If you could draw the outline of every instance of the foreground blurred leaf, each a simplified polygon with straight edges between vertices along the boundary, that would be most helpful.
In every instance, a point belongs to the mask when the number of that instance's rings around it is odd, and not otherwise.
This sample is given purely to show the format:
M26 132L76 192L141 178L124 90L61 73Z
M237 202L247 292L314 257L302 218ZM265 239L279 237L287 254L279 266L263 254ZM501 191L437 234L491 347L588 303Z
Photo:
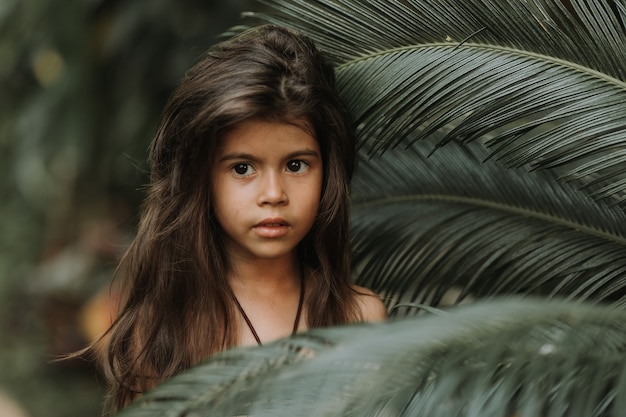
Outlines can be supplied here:
M259 348L240 349L225 352L161 386L121 413L125 417L233 416L238 415L265 416L506 416L583 417L609 415L620 415L626 395L626 313L613 309L558 302L499 300L453 309L447 315L412 318L380 325L367 325L317 330Z

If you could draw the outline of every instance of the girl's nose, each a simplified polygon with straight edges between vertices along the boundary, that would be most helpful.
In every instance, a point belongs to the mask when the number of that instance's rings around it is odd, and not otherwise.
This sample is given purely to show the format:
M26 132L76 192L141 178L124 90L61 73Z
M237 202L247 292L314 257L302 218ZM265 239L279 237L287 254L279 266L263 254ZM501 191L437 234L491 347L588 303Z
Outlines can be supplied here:
M267 173L261 181L261 189L259 194L258 205L283 205L288 203L288 198L281 176L276 173Z

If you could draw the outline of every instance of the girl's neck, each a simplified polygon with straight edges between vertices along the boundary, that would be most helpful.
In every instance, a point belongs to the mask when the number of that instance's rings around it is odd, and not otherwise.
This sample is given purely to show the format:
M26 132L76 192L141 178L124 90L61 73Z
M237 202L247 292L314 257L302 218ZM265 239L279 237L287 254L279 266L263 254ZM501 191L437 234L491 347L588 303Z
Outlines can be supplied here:
M299 287L302 272L300 264L294 255L293 257L269 260L260 260L253 262L235 262L232 266L228 279L231 286L236 293L243 292L256 294L260 295L265 294L270 294L280 291L290 290L295 287Z

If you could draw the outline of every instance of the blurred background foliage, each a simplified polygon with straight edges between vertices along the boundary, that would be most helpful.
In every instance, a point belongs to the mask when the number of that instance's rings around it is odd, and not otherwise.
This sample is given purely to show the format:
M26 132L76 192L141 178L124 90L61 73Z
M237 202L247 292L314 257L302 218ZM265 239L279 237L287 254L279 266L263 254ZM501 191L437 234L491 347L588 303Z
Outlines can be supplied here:
M0 236L0 416L9 417L16 415L56 417L100 416L104 384L91 364L79 361L51 363L52 358L81 348L107 325L110 273L133 232L147 177L146 150L166 99L187 68L228 28L236 23L240 12L252 8L252 0L153 0L149 1L95 0L0 0L0 179L2 232Z

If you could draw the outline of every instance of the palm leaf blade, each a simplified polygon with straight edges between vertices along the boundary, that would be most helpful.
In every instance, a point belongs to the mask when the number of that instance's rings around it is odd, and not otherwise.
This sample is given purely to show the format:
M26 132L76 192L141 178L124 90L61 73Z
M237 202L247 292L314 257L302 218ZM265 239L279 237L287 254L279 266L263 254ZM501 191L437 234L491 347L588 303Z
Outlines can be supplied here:
M382 157L361 159L355 184L352 228L354 264L359 283L373 288L386 297L389 304L411 302L439 304L450 291L459 291L457 302L468 296L485 297L500 294L534 294L610 301L621 305L626 297L626 283L622 278L626 260L624 256L626 243L625 214L619 208L595 204L575 187L555 183L555 177L547 172L506 169L496 161L480 162L487 153L480 143L462 145L452 142L427 157L432 141L414 143L409 149L387 151Z
M456 309L445 316L407 319L379 326L356 326L319 330L259 348L237 350L218 355L146 395L142 402L122 412L121 416L167 415L171 417L184 415L213 416L232 415L277 416L348 416L355 415L432 416L527 415L539 409L545 417L561 416L599 416L616 411L616 399L626 394L623 374L626 362L626 317L623 312L571 303L502 300ZM166 403L171 414L151 414L156 410L163 409ZM598 331L602 331L603 341L597 338Z
M355 115L365 152L373 154L427 137L449 126L451 130L441 141L443 145L453 138L461 138L466 142L482 138L495 149L493 156L504 160L510 166L530 165L536 168L553 168L567 164L572 171L580 164L598 160L604 161L601 171L587 172L612 178L625 161L616 157L611 165L605 157L626 144L626 84L619 82L602 82L592 75L581 75L578 69L553 66L527 57L523 58L464 48L456 49L448 47L435 50L392 53L393 57L373 58L342 67L339 72L342 93ZM522 68L526 82L517 82L513 74ZM620 188L613 193L603 193L604 198L619 196Z

